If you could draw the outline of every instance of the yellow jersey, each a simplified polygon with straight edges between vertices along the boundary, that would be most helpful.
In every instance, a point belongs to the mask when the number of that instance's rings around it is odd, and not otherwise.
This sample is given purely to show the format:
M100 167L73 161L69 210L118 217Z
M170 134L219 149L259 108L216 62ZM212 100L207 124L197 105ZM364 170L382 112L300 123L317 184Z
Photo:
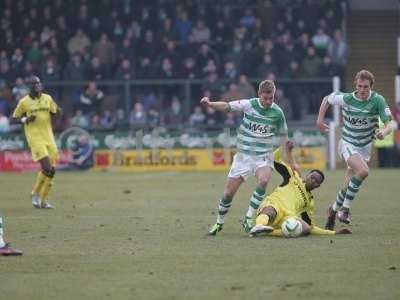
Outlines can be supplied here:
M274 166L283 178L282 184L275 189L271 194L267 196L267 199L274 202L278 202L280 206L287 212L295 216L308 216L308 223L313 224L314 208L314 201L313 196L306 188L305 184L299 174L291 169L287 164L281 161L275 161Z
M32 115L37 116L34 121L24 125L25 135L28 143L31 148L38 145L42 145L55 144L55 141L51 121L51 113L56 113L58 108L57 105L50 95L42 93L40 97L34 99L28 94L20 100L13 114L13 118L20 118L24 116L28 117Z
M308 224L310 225L311 230L311 234L325 235L324 234L330 235L335 234L335 231L327 230L318 227L315 223L314 212L315 214L315 205L314 198L311 192L307 191L305 184L300 175L284 162L281 160L280 149L279 149L274 152L274 166L283 178L283 181L280 186L275 189L271 194L266 197L264 206L271 202L277 204L282 211L281 212L282 216L295 216L299 217Z

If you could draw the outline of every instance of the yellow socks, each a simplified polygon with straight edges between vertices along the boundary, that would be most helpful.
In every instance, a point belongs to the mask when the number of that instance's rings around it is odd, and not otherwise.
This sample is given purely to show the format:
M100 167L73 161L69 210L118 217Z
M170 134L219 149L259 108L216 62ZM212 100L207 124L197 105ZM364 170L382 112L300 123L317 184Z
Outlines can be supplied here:
M261 215L257 216L256 220L256 224L260 224L266 226L268 225L269 220L269 216L265 214L259 214Z
M42 171L39 171L37 175L36 181L32 191L32 194L39 194L42 187L47 177L44 175Z
M50 191L53 184L53 178L49 177L46 177L41 189L39 192L39 195L42 201L43 202L45 203L47 201L48 195Z

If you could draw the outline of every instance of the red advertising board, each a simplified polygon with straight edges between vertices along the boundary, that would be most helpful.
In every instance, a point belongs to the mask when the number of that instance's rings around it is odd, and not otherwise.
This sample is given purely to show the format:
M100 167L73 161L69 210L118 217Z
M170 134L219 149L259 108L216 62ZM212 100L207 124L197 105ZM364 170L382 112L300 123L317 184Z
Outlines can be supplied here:
M0 154L0 171L36 171L40 169L39 163L32 161L32 157L30 151L2 151ZM70 155L68 151L64 151L59 153L60 154L60 158L58 162L58 166L62 167L67 165L70 160Z

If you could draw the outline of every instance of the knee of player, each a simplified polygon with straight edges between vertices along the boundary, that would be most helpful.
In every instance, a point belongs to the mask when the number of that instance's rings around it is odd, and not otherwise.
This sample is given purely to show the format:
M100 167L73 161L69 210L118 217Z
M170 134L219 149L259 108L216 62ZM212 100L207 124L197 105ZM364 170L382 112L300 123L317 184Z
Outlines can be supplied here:
M53 167L49 167L51 168L44 168L42 171L44 175L48 177L53 178L56 172L55 168Z
M269 178L265 177L260 177L258 180L258 186L264 189L267 187L269 180Z
M357 175L358 176L363 179L366 179L364 178L368 177L369 173L369 169L368 168L364 168L360 170L356 173Z

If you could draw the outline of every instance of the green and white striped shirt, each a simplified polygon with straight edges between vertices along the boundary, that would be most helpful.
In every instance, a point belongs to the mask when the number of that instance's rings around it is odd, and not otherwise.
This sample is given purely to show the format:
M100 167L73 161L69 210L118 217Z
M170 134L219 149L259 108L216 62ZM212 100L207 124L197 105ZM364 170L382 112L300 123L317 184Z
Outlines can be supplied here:
M259 98L253 98L251 99L247 99L229 102L229 111L240 111L244 113L241 125L240 126L237 131L237 150L238 152L253 156L262 156L273 152L273 143L272 138L277 135L287 135L287 126L284 114L282 110L278 105L274 103L268 108L264 108L261 104Z
M360 99L354 93L333 93L328 96L328 103L341 106L341 109L343 117L342 138L345 141L357 147L363 147L371 143L374 138L375 131L378 127L378 123L379 117L385 125L388 122L392 119L391 112L383 96L382 96L374 91L371 91L369 98L364 101Z

